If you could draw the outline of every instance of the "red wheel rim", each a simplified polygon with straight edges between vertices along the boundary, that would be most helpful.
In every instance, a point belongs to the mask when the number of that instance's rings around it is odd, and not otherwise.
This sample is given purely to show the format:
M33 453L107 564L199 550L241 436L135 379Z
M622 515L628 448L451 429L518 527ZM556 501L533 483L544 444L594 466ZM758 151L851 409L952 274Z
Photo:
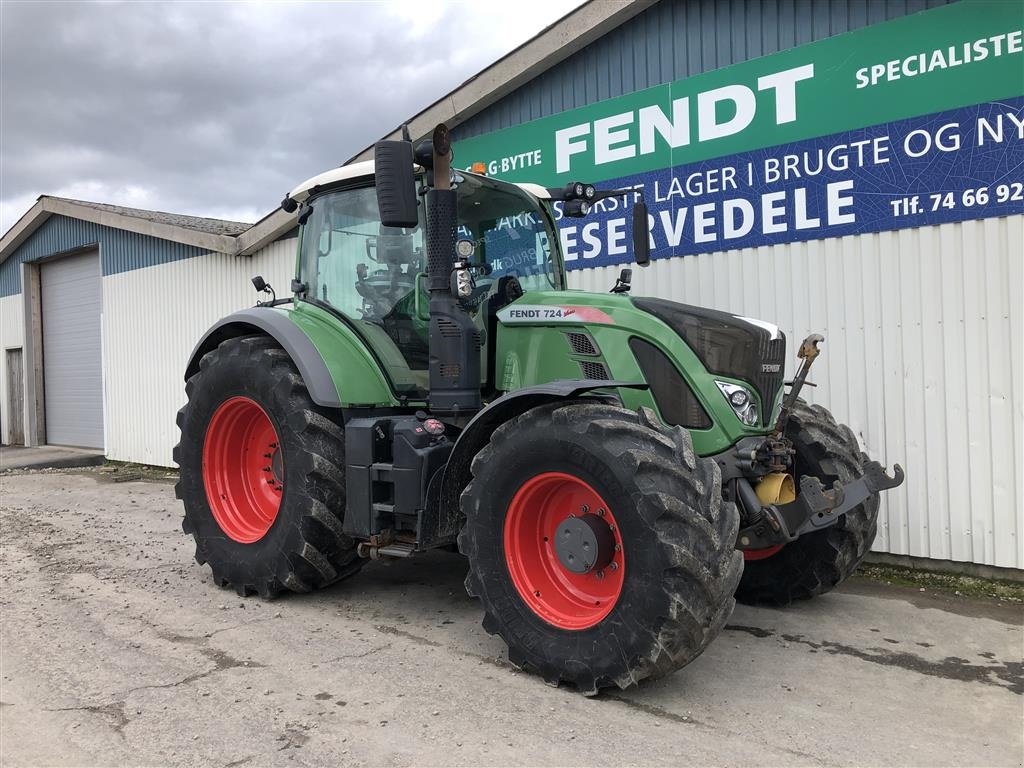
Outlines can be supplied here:
M252 543L262 538L273 524L279 511L283 489L283 463L277 433L268 415L258 403L247 397L237 396L224 401L215 411L207 427L203 451L203 477L207 498L213 515L221 530L232 540L242 543Z
M783 544L776 545L760 549L743 550L743 556L746 561L753 561L765 559L774 555L783 548Z
M522 485L511 500L505 520L503 540L507 567L516 589L528 607L547 623L566 630L583 630L598 624L612 611L622 591L625 569L625 555L619 528L611 509L591 486L575 476L559 472L545 472L530 479ZM570 516L580 517L595 514L611 529L615 547L608 562L595 564L595 569L587 573L577 573L568 569L559 557L554 544L556 534Z

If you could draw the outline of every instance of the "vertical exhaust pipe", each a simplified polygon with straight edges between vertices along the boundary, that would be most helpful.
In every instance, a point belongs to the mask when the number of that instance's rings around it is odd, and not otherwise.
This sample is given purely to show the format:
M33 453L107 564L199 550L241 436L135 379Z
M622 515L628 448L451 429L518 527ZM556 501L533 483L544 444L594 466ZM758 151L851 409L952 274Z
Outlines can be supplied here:
M447 126L440 124L434 130L432 139L433 183L426 196L427 210L426 242L428 267L427 272L430 297L429 355L430 409L436 413L456 416L475 413L481 408L480 334L468 313L462 308L452 289L452 274L455 258L457 219L457 193L451 186L451 150Z
M473 320L461 306L452 288L452 273L456 257L457 193L451 186L451 149L447 126L440 124L434 129L429 157L417 149L417 159L429 168L426 201L425 234L430 317L429 332L429 404L431 412L448 416L471 415L481 408L481 338ZM417 220L415 208L410 214L408 203L410 189L414 196L413 151L410 141L384 141L375 145L375 156L377 193L382 223L386 226L414 226Z

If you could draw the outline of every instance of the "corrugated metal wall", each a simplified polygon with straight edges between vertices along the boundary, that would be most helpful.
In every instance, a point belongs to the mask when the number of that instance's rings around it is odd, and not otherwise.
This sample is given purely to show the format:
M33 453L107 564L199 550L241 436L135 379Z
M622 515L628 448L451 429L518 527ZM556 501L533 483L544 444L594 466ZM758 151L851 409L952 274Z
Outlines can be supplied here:
M634 292L713 307L780 323L793 343L812 330L827 336L809 395L851 425L868 453L890 463L900 461L908 469L908 482L883 500L876 551L1024 568L1024 539L1022 353L1024 295L1020 243L1024 241L1024 216L668 259L634 271ZM255 300L248 278L259 272L283 289L293 272L295 240L275 243L249 259L213 254L104 278L104 335L108 455L114 459L170 466L177 433L173 417L184 401L182 370L195 341L218 318ZM0 299L0 346L21 346L21 296ZM571 287L604 292L614 283L618 267L570 272Z
M819 386L807 395L831 409L840 421L850 424L870 456L906 467L908 479L902 487L883 496L876 551L1024 569L1024 448L1023 444L1024 274L1020 249L1024 238L1024 217L1018 216L660 260L633 271L634 294L662 297L773 321L787 333L791 349L810 332L820 332L827 338L811 378ZM570 272L571 287L606 292L614 283L618 266ZM790 355L786 374L793 374L795 359Z
M51 215L18 249L14 254L0 265L0 297L21 293L21 263L92 245L99 245L102 273L106 275L196 257L205 252L200 248L59 215Z
M490 132L635 91L720 68L902 16L946 4L956 0L663 0L453 129L452 134L456 140Z
M101 239L101 259L104 265L102 312L107 455L110 459L173 466L171 450L178 439L174 416L185 400L182 373L193 347L212 324L232 311L253 305L258 297L248 279L260 273L285 295L294 271L297 239L281 239L247 258L211 252L57 216L50 219L5 266L9 278L17 271L17 291L21 282L21 261L48 255L52 250L66 250ZM15 293L0 297L0 350L24 346L23 295ZM0 371L0 437L7 442L9 421L5 371ZM123 262L156 266L124 271ZM189 259L183 247L195 256Z
M113 459L173 467L172 450L177 441L176 412L185 402L183 374L191 350L210 326L229 313L253 305L258 298L249 279L260 273L285 297L294 270L297 241L293 239L275 242L248 258L215 253L107 276L103 280L103 341L105 361L107 457Z
M1024 402L1021 397L1024 282L1018 244L1024 241L1024 216L668 259L634 271L634 292L693 303L779 322L793 343L814 330L827 336L809 395L851 425L868 453L890 463L900 461L909 471L906 485L884 497L876 551L1024 568L1024 497L1022 485ZM255 301L247 277L260 272L278 286L286 286L293 270L295 240L275 243L249 260L215 254L104 278L104 342L107 365L108 446L110 458L168 465L177 435L173 416L184 401L181 371L195 341L217 318ZM614 282L618 267L571 272L570 281L574 288L605 292ZM170 285L195 285L196 290L178 293Z
M0 442L8 443L10 436L11 415L8 407L7 366L7 358L4 351L8 349L23 348L24 338L24 327L22 295L20 294L0 297L0 364L0 426Z

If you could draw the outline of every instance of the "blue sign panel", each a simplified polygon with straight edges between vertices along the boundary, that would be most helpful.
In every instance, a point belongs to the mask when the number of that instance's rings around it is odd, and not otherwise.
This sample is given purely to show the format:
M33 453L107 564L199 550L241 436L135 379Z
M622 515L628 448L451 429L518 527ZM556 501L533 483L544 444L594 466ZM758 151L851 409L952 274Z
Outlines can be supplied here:
M561 203L557 205L561 241L569 270L624 263L631 258L631 209L641 190L648 207L652 258L663 258L1024 213L1024 97L1016 97L695 163L603 181L600 188L629 188L636 191L598 202L586 218L561 217Z

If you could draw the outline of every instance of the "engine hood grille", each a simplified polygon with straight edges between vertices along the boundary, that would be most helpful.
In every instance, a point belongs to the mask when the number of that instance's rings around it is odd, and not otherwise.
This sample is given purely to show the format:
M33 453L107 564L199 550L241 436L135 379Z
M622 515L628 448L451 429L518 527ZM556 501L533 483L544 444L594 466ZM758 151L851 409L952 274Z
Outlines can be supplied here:
M728 313L651 298L633 298L633 305L657 317L674 330L693 351L710 373L746 381L758 392L762 405L761 421L763 426L768 426L776 396L783 383L786 341L783 333L774 334L766 328Z

